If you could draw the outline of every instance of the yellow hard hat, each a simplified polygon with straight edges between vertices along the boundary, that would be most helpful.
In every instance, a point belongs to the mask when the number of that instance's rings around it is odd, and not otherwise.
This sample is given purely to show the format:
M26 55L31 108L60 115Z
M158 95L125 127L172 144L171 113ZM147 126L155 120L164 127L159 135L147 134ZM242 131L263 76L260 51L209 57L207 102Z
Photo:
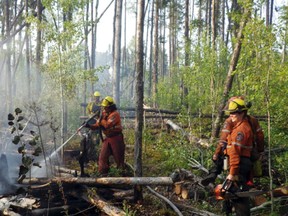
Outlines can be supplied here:
M244 100L239 98L234 98L236 99L232 99L229 103L227 111L226 109L225 111L229 113L238 112L239 112L239 113L243 111L248 110L248 107L246 105Z
M96 91L94 93L95 98L96 97L100 97L101 96L100 92Z
M101 106L106 107L108 107L115 104L113 98L109 96L107 96L102 100L101 105Z

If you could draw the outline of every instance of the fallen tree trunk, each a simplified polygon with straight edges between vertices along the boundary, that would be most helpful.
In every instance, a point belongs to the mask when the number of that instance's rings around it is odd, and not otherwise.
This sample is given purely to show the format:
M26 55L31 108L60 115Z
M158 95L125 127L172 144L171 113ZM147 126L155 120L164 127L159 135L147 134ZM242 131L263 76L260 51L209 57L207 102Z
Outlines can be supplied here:
M100 210L106 214L110 216L125 216L126 214L124 211L119 208L116 207L111 205L107 202L100 198L95 192L91 191L90 190L86 188L87 192L88 193L83 193L81 196L82 199L94 205L95 206Z
M165 119L164 122L168 128L168 131L171 128L176 131L180 131L181 132L183 137L187 138L187 139L190 143L194 143L203 147L207 147L206 148L211 146L208 141L204 139L198 138L190 133L188 133L182 128L173 122L173 121Z
M56 177L51 179L45 178L38 178L24 179L22 183L23 184L45 184L50 182L53 183L57 183L59 182L71 184L80 184L89 186L106 185L173 185L173 180L169 177L118 177L96 178L88 178L80 177L66 178Z

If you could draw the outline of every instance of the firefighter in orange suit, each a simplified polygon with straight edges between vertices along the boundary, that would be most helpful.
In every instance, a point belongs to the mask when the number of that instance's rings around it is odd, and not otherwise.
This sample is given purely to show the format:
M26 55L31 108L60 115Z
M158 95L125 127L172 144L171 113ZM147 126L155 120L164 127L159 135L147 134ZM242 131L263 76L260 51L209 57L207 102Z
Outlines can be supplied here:
M93 130L97 129L101 127L102 131L105 135L105 139L103 140L98 163L98 171L101 176L107 176L109 169L109 156L111 155L113 156L118 168L122 169L124 168L125 150L125 146L122 131L121 120L120 115L114 102L113 97L107 96L102 100L101 105L103 109L102 114L95 124L91 125L86 125Z
M227 139L228 143L226 148L225 153L228 157L228 161L229 173L226 180L233 182L232 191L242 191L247 189L246 184L250 177L250 173L252 169L253 164L250 158L253 145L253 132L248 120L247 115L247 111L248 109L243 99L237 98L230 101L228 107L227 111L231 120L233 124L232 130ZM235 211L237 216L250 216L250 208L249 199L245 198L238 198L231 200L233 207L234 205Z
M223 169L223 165L224 149L226 149L227 143L227 139L231 132L233 128L234 124L231 117L229 116L225 121L222 128L219 140L219 142L213 155L213 161L215 164L209 171L209 175L208 175L201 181L202 185L206 186L210 183L215 181L217 175L221 173ZM258 151L259 153L263 153L264 151L264 134L262 129L257 119L251 115L247 115L247 109L242 112L246 112L246 115L248 119L248 121L251 127L252 127L253 133L254 142L256 142ZM235 99L239 99L244 100L244 97L240 96L235 96L237 97L233 97L228 100L228 104ZM251 107L251 103L247 103L250 105L246 105L248 109L249 108ZM252 178L251 174L250 184L253 184Z

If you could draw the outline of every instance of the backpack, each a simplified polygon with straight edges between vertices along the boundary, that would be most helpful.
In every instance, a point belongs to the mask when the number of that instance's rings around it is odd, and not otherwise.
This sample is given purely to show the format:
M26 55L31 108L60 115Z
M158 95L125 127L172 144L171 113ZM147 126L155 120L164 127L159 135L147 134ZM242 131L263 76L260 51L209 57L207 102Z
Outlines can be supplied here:
M250 158L253 164L253 176L256 177L261 177L262 175L262 162L260 158L260 154L258 150L258 145L257 141L258 141L257 133L255 127L252 122L250 116L248 115L247 117L253 133L253 147L251 151L251 155Z

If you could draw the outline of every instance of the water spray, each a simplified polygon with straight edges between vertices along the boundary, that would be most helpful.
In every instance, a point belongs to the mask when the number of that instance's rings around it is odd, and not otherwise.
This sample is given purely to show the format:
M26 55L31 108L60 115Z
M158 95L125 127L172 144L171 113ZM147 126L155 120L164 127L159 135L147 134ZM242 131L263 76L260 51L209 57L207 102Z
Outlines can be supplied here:
M99 115L100 111L100 110L97 112L92 116L88 119L84 121L82 125L77 129L75 133L74 133L62 144L57 149L52 152L48 158L48 160L50 161L50 165L52 159L56 154L58 152L77 134L78 134L80 130L84 127L85 127L86 124L93 119L98 115ZM37 172L38 174L36 175L39 175L39 170L38 169L33 171L32 170L32 175L37 174L34 172ZM39 162L39 164L43 164L44 162L44 160L43 160Z
M78 133L89 121L93 119L97 116L99 115L100 111L99 109L99 111L95 113L95 114L85 121L83 123L76 131L76 132L69 137L65 142L52 153L49 157L50 158L51 158L62 148L77 134L78 134Z

